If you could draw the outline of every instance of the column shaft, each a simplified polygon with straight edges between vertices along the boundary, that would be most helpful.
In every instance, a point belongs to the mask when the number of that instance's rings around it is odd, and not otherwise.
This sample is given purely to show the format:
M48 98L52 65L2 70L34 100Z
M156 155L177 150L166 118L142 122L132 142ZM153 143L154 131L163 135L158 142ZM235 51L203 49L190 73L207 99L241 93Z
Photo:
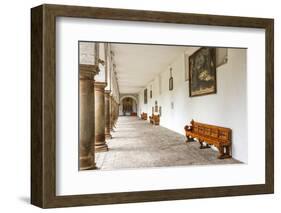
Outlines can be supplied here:
M105 140L105 95L105 91L104 89L106 85L106 83L95 82L95 144L95 151L97 152L108 151L108 147Z
M110 96L110 130L113 131L113 116L114 112L113 107L114 103L113 102L113 96Z
M111 91L107 90L105 92L105 138L107 139L112 138L111 134L110 133L111 128L110 123L110 119L111 121L110 116L110 92Z
M91 149L91 143L94 138L95 134L93 130L95 127L95 114L94 107L95 103L94 90L94 76L96 71L95 66L91 66L85 65L87 66L80 65L80 78L79 82L80 92L79 105L80 103L79 110L79 139L80 139L79 144L79 170L87 170L96 168L95 161L95 153Z
M115 101L113 97L112 102L112 111L113 109L112 116L112 121L113 119L112 123L112 127L114 130L115 126L115 115L116 109L115 111L116 106L115 105Z

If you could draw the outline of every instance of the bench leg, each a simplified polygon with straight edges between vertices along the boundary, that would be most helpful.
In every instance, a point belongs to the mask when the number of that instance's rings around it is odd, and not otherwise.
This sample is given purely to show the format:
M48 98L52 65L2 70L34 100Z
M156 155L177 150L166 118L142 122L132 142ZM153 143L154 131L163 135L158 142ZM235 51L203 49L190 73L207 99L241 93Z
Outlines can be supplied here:
M228 155L229 155L229 147L227 145L225 148L225 154Z
M203 149L204 145L203 147L203 141L201 141L199 140L200 145L200 149Z
M203 149L210 148L209 144L204 145L203 142L204 141L199 140L200 145L200 149Z
M230 151L230 146L222 146L218 147L219 149L220 155L219 153L218 159L220 159L231 158Z
M201 149L211 148L209 145L209 144L204 145L204 143Z
M186 139L186 143L191 142L195 142L194 138L193 138L190 136L186 136L187 140Z

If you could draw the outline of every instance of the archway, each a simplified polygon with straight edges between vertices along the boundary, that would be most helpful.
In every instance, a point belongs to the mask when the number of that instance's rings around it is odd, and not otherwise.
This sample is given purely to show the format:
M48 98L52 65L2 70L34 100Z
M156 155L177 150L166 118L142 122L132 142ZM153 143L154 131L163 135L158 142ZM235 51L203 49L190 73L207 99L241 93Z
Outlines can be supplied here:
M125 96L120 99L120 108L119 115L126 116L137 116L137 99L133 96Z

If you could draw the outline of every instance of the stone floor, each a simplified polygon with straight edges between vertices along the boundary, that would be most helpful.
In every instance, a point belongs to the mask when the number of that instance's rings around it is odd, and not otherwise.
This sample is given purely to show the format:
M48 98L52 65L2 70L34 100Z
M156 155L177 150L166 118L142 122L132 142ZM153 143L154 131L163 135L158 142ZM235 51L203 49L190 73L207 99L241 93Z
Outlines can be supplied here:
M164 127L151 125L146 121L141 120L137 117L121 116L123 117L119 117L115 132L112 133L113 138L106 141L110 151L96 154L96 159L97 167L102 170L126 169L133 168L162 167L171 166L205 165L210 164L228 164L241 163L234 159L222 159L224 160L217 159L217 152L212 149L199 149L199 145L197 142L185 143L185 137Z

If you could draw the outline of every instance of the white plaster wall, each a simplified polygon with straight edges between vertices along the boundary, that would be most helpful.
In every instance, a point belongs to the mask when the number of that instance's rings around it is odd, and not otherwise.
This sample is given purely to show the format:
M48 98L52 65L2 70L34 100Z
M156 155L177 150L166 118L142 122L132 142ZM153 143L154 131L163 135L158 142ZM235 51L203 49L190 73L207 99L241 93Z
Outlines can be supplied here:
M158 103L162 108L162 115L160 119L160 125L184 135L184 126L193 119L200 122L232 128L232 140L233 144L232 151L233 157L243 162L247 162L247 115L246 66L246 49L228 49L228 62L217 68L217 93L205 96L189 97L189 88L188 81L185 81L185 76L184 72L185 68L184 57L184 53L180 55L160 74L161 80L161 94L159 94L159 77L157 76L147 85L148 93L148 104L144 104L143 97L143 89L139 94L139 113L146 112L151 116L151 109L156 99ZM170 76L170 67L174 68L173 69L174 89L170 92L168 84ZM153 86L153 96L150 100L149 92L151 83ZM174 102L174 109L171 108L171 102Z

